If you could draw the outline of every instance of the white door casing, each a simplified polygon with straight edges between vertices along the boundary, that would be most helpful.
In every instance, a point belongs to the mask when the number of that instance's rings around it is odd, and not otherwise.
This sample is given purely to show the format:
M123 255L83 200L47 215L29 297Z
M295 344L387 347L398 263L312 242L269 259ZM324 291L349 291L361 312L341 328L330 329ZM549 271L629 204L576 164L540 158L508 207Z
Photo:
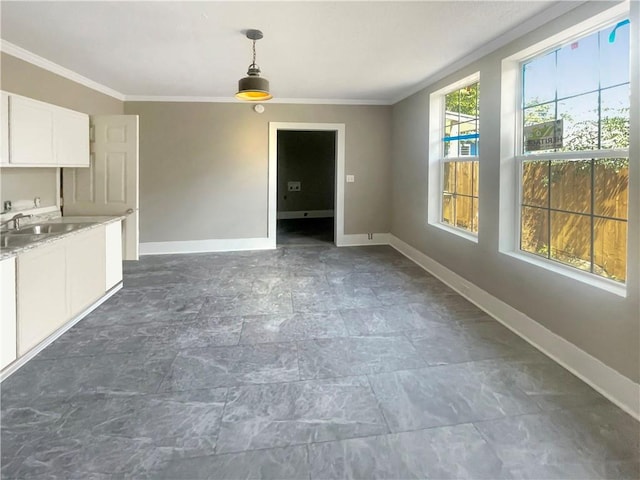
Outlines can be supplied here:
M124 215L130 212L123 222L123 260L138 260L139 254L139 124L137 115L91 115L91 164L89 168L63 168L63 179L64 215Z
M277 202L277 134L279 130L328 131L336 132L336 140L335 145L336 149L335 178L336 183L335 190L335 213L334 236L335 244L339 246L344 244L344 207L345 175L345 137L346 129L345 124L333 123L302 123L280 122L269 122L269 153L268 176L269 180L268 197L268 239L271 248L276 248Z

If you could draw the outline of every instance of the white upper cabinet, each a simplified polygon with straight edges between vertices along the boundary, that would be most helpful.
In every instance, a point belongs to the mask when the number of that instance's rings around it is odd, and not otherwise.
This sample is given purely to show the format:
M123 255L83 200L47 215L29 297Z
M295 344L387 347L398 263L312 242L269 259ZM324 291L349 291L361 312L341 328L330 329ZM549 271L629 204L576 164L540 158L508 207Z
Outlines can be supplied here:
M73 166L78 167L89 166L89 120L88 115L73 111L62 109L56 109L54 117L54 135L55 141L54 150L57 163L60 166Z
M1 158L0 164L4 166L27 167L52 167L62 166L89 167L89 115L28 98L2 92L2 146L0 150Z
M21 97L9 96L9 163L19 165L51 165L56 164L53 146L54 112L48 104Z

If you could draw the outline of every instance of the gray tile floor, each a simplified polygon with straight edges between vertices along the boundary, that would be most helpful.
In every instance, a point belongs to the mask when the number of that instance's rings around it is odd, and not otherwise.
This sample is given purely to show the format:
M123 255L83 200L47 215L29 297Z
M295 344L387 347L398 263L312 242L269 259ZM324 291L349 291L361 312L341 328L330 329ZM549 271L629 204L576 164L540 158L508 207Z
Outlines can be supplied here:
M211 478L594 478L637 479L640 475L640 426L632 418L389 247L344 248L326 247L289 247L273 251L148 257L126 267L125 288L2 384L2 478L159 478L182 479Z

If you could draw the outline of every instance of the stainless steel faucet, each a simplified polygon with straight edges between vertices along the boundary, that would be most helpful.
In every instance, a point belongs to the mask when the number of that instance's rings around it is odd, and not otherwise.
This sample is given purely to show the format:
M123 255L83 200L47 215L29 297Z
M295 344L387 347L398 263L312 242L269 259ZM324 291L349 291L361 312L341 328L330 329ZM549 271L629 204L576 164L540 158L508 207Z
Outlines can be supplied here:
M19 213L15 215L10 219L4 222L0 223L0 227L4 226L6 225L8 229L8 224L12 222L14 223L14 229L16 230L20 230L20 219L27 218L31 218L33 215L30 214L26 215L22 213Z

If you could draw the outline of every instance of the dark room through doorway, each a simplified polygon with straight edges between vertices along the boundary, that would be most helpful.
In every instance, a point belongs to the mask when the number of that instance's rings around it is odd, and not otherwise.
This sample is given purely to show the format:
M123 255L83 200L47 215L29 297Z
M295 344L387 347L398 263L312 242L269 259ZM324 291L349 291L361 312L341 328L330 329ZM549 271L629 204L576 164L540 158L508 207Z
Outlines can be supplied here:
M334 245L335 238L336 131L310 130L277 130L277 227L276 234L278 246L297 246Z

